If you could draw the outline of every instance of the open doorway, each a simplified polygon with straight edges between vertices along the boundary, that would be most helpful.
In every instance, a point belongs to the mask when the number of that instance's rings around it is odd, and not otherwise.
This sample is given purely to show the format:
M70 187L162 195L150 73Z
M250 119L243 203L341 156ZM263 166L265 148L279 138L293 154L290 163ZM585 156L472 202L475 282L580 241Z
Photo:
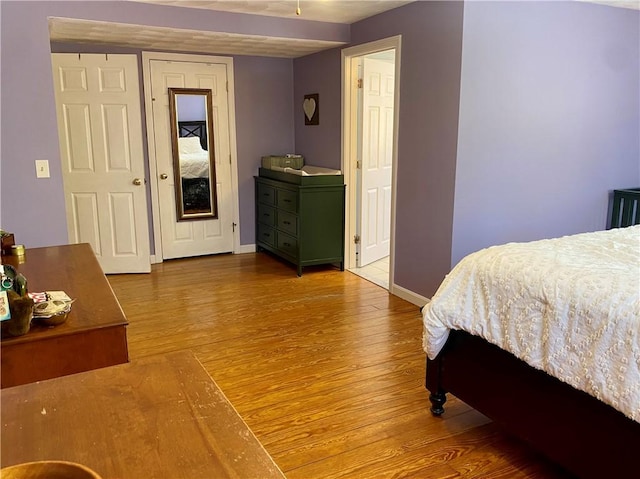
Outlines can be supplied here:
M397 162L397 133L400 36L343 50L343 169L347 186L346 269L390 290L393 284L393 241L395 202L395 166Z

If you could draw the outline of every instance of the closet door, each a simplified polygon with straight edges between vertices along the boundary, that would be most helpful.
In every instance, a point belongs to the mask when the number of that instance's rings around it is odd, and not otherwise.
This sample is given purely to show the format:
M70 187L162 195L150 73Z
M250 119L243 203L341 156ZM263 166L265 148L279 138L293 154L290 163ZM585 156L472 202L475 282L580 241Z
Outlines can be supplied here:
M159 178L158 183L158 198L162 244L162 259L176 258L232 252L234 248L234 191L232 183L232 166L230 144L229 96L227 87L228 77L228 68L226 64L211 62L207 63L180 61L150 60L150 71L153 117L153 129L156 165ZM215 163L215 167L217 218L211 219L178 220L177 215L175 187L180 178L175 178L171 134L168 88L190 88L210 90L212 94L213 144L212 152Z
M90 243L105 273L137 273L150 271L149 237L146 183L144 168L139 84L137 59L135 55L73 54L52 54L52 62L68 231L70 243Z

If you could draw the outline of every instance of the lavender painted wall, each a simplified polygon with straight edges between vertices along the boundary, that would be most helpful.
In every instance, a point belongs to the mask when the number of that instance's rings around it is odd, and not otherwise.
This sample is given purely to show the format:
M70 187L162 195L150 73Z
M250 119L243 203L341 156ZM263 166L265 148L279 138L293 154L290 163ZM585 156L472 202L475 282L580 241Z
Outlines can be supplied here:
M58 140L49 44L49 35L46 15L33 15L30 3L0 2L1 91L0 96L2 139L0 150L0 160L2 164L1 190L2 198L2 228L15 233L17 241L29 247L67 243L66 220L60 168ZM34 163L36 159L49 160L51 179L36 179Z
M241 227L241 244L255 244L255 198L254 177L258 172L262 156L294 151L293 100L292 93L293 87L293 67L292 60L255 57L235 57L234 62L235 69L237 141Z
M241 15L127 2L18 2L4 1L0 3L1 77L2 90L0 95L2 131L1 160L2 228L16 233L19 241L30 247L67 243L66 224L57 132L47 17L52 16L185 28L343 41L348 38L348 26L313 22ZM285 59L261 59L250 57L236 57L236 110L240 188L241 245L254 243L252 178L262 153L293 150L292 61ZM51 179L36 179L34 162L37 158L50 160ZM281 115L276 123L268 112L276 112ZM116 47L105 47L102 51L123 51ZM256 110L255 99L260 101L261 108ZM16 199L20 199L21 207L16 207Z
M334 49L303 57L294 60L294 105L295 139L296 153L301 154L305 157L305 163L329 168L340 169L341 165L341 54L340 49ZM305 125L305 120L303 108L304 95L317 93L319 97L319 125Z
M395 281L397 285L424 296L431 296L450 268L451 244L456 153L463 8L462 2L417 2L356 23L351 26L352 46L401 34L402 38L400 89L395 258ZM294 61L296 106L301 105L302 93L314 93L313 88L320 88L321 122L329 122L330 129L316 129L301 124L302 116L296 116L296 148L311 158L323 158L330 154L336 156L336 162L326 166L339 166L340 142L340 53L337 49Z
M514 241L524 241L604 229L606 225L608 194L611 189L640 186L640 50L640 11L576 2L467 2L465 6L460 117L452 254L452 265L468 253L490 245Z
M198 95L179 95L177 103L177 121L201 121L206 119L206 102L205 97Z

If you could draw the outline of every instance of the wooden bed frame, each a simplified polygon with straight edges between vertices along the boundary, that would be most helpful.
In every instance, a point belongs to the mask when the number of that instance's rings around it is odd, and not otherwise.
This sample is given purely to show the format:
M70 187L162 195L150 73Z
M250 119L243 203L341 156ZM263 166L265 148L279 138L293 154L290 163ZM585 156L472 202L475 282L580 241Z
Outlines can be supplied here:
M451 331L448 341L435 360L427 359L426 376L426 388L430 391L431 412L438 417L444 413L445 394L450 393L487 416L508 432L522 439L572 473L582 478L603 478L628 477L637 472L640 462L640 423L635 422L613 408L541 371L533 368L509 353L489 343L483 339L462 331Z
M206 125L206 121L202 120L196 120L192 121L178 121L178 136L182 138L183 137L199 137L201 146L203 150L208 150L207 130Z

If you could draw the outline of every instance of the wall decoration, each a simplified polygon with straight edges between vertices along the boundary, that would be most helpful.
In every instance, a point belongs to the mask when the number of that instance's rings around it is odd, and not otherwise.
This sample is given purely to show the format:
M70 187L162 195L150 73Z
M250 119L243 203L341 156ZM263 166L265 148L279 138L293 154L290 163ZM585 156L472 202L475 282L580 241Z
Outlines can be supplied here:
M309 94L304 96L303 109L305 117L305 125L319 125L319 94Z

